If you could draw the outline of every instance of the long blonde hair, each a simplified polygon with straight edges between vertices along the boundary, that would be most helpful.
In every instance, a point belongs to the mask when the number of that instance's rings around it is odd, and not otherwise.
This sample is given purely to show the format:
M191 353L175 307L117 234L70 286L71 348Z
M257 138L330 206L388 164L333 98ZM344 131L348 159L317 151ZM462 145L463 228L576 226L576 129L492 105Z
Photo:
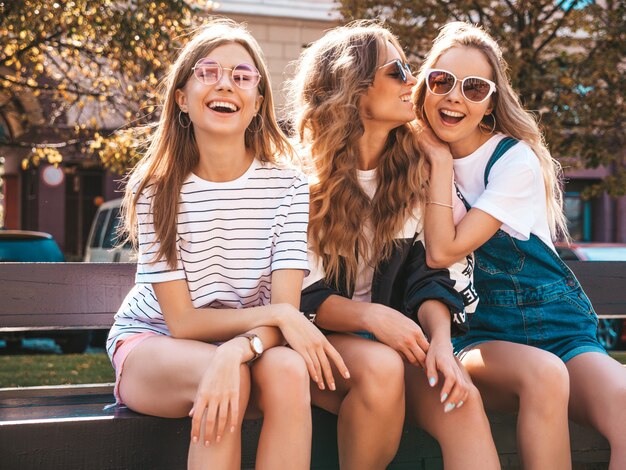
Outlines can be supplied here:
M387 30L376 23L360 21L333 29L303 52L297 63L295 77L290 84L291 118L306 156L310 157L311 167L309 242L316 254L321 257L328 281L339 287L349 287L355 281L359 257L374 266L389 256L396 236L414 209L424 191L420 186L422 166L411 124L401 125L390 132L377 168L377 191L371 201L358 183L357 170L359 141L365 130L359 111L361 100L372 84L387 42L393 44L401 55L406 60L397 39ZM371 244L367 241L363 228L369 218L374 234Z
M175 97L176 90L183 88L193 72L192 68L199 59L205 57L214 49L222 45L234 43L243 46L252 58L261 75L257 93L264 97L260 110L245 131L245 146L261 161L277 163L277 158L289 158L293 156L292 148L276 122L273 100L268 71L259 45L246 29L233 21L225 19L213 19L200 29L195 34L185 46L162 83L164 91L164 101L160 118L143 157L129 175L122 207L124 218L124 229L130 241L137 246L137 217L136 204L142 192L150 185L153 196L151 206L156 237L160 244L154 260L165 257L169 266L176 267L177 217L180 191L183 183L199 161L199 152L192 125L183 128L180 121L179 110Z
M425 82L425 71L433 67L442 55L449 50L456 47L470 47L482 52L493 70L497 91L491 97L496 125L494 130L492 118L487 115L479 125L484 129L505 134L527 143L539 159L545 185L548 220L552 238L568 237L567 222L563 210L562 179L562 170L560 164L550 154L535 116L523 108L517 95L511 85L508 73L508 66L496 41L482 28L463 22L453 22L444 26L435 40L431 49L426 56L420 68L417 87L414 92L414 100L416 113L419 119L427 121L424 109L424 103L427 90Z

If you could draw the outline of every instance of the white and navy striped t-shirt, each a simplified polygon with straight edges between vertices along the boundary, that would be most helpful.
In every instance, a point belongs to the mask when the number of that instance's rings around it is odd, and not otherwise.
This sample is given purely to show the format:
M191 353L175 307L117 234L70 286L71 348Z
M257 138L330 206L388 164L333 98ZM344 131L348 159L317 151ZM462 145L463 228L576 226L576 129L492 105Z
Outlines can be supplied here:
M159 245L155 237L151 208L152 194L148 186L137 202L139 242L139 253L135 286L129 293L117 313L107 341L107 352L112 356L117 341L130 335L149 331L170 335L153 290L152 283L186 279L194 308L204 307L234 309L270 304L271 271L282 269L302 269L308 273L307 250L307 231L309 200L308 182L305 176L296 170L278 167L255 159L248 170L236 180L217 183L204 180L193 174L186 179L181 190L178 215L177 269L168 268L165 258L154 260Z

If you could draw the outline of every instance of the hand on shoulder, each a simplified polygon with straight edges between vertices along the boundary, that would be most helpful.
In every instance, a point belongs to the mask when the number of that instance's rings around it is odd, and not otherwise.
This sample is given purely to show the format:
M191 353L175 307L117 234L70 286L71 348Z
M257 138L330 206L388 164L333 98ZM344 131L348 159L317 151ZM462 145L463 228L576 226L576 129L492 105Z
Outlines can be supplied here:
M427 123L422 121L418 121L418 125L415 130L418 147L421 152L431 164L438 163L452 162L453 158L448 144L441 140Z

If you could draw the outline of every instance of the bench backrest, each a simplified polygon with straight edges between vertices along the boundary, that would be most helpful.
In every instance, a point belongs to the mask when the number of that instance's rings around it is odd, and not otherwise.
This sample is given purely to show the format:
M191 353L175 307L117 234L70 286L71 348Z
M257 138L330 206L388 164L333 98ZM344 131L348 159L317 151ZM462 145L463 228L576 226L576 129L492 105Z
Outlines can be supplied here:
M0 329L7 331L12 330L37 329L47 330L84 328L95 329L109 328L112 324L114 314L133 285L136 268L135 263L0 263Z
M115 313L134 283L135 264L131 263L0 263L0 331L40 329L47 330L84 328L101 329L110 327ZM626 316L626 262L582 262L574 261L568 263L590 297L598 314Z

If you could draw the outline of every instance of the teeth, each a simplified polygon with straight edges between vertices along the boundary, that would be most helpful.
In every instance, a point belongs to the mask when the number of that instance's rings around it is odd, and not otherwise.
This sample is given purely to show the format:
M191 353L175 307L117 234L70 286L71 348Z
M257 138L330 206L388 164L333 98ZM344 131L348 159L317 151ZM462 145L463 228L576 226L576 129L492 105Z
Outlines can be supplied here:
M405 102L409 102L411 98L411 96L409 95L405 95L400 97L401 101Z
M214 109L220 107L229 109L233 111L237 111L238 109L233 103L222 101L213 101L209 103L209 107L210 109Z
M443 114L452 117L460 118L464 117L464 114L462 113L451 111L443 109L441 112Z

